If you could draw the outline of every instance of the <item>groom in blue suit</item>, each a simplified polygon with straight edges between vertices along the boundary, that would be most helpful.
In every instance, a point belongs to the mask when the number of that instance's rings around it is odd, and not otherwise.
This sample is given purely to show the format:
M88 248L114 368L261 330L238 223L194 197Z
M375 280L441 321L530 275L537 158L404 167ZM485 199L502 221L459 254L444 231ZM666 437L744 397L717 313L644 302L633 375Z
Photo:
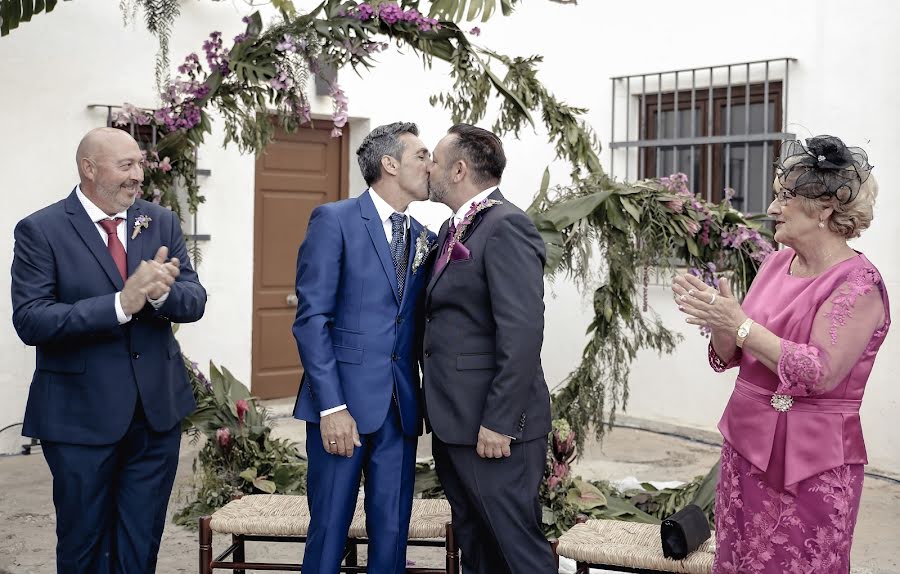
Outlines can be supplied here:
M11 289L14 327L24 343L36 347L36 367L26 407L23 435L39 438L53 477L53 496L57 517L57 569L58 573L111 574L153 573L178 460L181 419L194 409L194 400L171 324L198 321L205 311L206 294L190 264L177 215L162 207L137 198L143 176L142 153L134 139L122 130L101 127L86 134L76 152L80 184L66 198L23 219L16 227Z
M359 197L316 207L311 216L305 240L299 251L296 286L298 308L293 329L304 371L293 416L307 422L308 490L311 520L302 568L305 574L337 574L358 494L361 473L365 475L365 506L369 541L367 573L374 574L403 574L414 483L416 443L422 428L419 365L422 332L421 305L436 237L407 213L410 202L427 199L427 173L431 154L419 138L416 124L399 122L375 128L357 150L359 164L369 189Z

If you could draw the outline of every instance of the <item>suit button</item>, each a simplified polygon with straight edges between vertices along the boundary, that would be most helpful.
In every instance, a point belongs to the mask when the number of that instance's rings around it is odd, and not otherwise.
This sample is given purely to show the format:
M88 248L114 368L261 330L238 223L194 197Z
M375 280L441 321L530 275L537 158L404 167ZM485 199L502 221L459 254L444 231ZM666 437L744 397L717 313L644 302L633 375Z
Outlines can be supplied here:
M403 320L401 316L397 316L396 319L396 323L398 324L402 323Z
M391 355L392 362L393 361L397 361L399 358L397 354L395 353Z
M425 319L427 323L428 322L431 322L432 318L432 315L427 315Z
M136 360L140 358L140 354L137 352L133 352L132 354L132 358Z
M431 356L431 355L430 351L426 350L424 353L424 356L427 358Z

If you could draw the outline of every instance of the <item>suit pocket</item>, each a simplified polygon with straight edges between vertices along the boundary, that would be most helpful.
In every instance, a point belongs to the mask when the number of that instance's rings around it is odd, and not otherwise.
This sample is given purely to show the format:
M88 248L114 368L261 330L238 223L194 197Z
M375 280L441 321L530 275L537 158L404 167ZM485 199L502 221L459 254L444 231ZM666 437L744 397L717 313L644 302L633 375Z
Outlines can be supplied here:
M331 331L334 346L356 349L362 348L362 332L343 328L333 327Z
M480 370L493 369L497 366L494 353L478 353L476 354L459 354L457 357L456 369L460 371L465 370Z
M75 374L83 374L86 370L86 364L84 358L72 357L64 357L48 356L44 355L40 359L37 366L39 370L58 373Z
M344 363L357 364L361 364L363 356L363 349L334 345L333 348L336 361Z

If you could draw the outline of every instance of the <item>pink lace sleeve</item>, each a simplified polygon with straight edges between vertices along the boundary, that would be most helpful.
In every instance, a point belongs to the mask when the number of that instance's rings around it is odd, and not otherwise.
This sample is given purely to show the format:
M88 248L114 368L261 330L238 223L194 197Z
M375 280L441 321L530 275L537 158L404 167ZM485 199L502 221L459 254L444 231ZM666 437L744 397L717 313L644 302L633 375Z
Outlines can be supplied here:
M885 321L885 314L880 288L881 279L876 270L859 268L849 274L846 281L833 292L826 303L819 308L813 323L809 343L801 343L782 340L781 347L782 351L778 364L778 374L780 382L776 392L796 396L807 396L825 393L833 389L844 380L874 338L881 330Z
M738 348L731 360L726 363L719 357L714 348L710 340L708 347L708 357L711 368L717 372L723 372L740 364L742 353L740 348Z

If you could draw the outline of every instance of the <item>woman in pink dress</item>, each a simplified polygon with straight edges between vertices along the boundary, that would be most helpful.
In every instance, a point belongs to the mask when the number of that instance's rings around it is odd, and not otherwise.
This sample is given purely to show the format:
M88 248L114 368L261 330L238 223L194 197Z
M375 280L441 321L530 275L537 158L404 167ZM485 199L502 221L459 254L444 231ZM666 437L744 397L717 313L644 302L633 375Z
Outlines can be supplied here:
M721 281L718 290L689 275L677 276L672 289L689 323L710 328L709 364L718 372L739 366L735 388L718 426L724 437L716 502L716 558L713 573L846 574L867 459L858 413L867 379L890 324L888 297L880 273L866 257L847 246L847 240L858 236L871 223L877 188L864 150L846 147L837 137L821 136L802 142L784 142L774 184L775 197L767 211L775 222L775 240L788 247L767 257L742 304L733 297L727 283Z

